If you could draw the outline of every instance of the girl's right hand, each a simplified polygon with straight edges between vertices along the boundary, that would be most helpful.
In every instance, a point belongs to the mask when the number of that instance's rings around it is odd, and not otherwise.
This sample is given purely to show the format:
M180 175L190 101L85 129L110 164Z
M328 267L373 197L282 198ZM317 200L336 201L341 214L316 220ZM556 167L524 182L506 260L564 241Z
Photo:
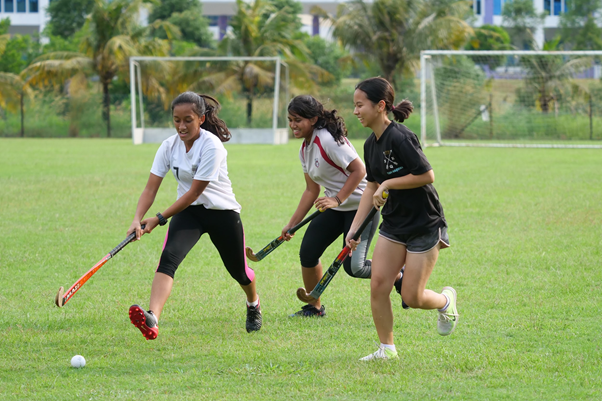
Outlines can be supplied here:
M142 230L140 221L138 221L134 220L131 225L127 232L128 237L131 233L136 232L136 236L134 240L132 241L140 240L140 237L143 235L144 231Z
M294 225L288 224L282 229L281 235L285 241L290 241L290 240L294 235L293 233L292 235L287 231L290 230L293 226L294 228Z
M355 234L355 232L349 231L347 236L345 240L346 244L350 247L351 251L355 250L360 243L361 241L361 237L356 240L352 239Z

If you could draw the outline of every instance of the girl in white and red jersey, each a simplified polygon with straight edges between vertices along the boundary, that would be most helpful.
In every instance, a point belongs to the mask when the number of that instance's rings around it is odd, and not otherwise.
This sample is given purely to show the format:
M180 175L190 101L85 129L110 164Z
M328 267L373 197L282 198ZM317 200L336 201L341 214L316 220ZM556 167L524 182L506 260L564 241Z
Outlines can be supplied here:
M336 110L325 110L322 104L310 95L296 96L288 105L288 119L295 138L303 139L300 149L299 156L303 170L306 186L298 206L289 222L282 230L282 234L287 241L292 237L287 231L300 222L312 207L324 211L313 219L305 232L300 249L300 258L302 269L302 276L305 287L310 292L321 279L323 269L320 258L327 247L343 234L343 247L345 237L350 228L366 185L365 166L353 146L346 138L347 132L343 119L336 115ZM350 258L345 259L344 269L350 276L360 278L371 278L371 261L366 259L367 253L378 223L379 214L376 214L372 222L367 226L362 234L362 239ZM325 315L325 309L320 299L304 307L290 316L320 317ZM324 196L320 197L320 187L324 187ZM398 269L398 281L402 280Z
M203 234L207 233L216 247L227 270L242 288L246 295L247 303L246 331L250 332L260 330L262 319L254 271L248 267L245 255L244 234L240 214L241 207L236 200L227 171L227 152L222 142L228 141L231 135L225 123L216 116L220 106L218 100L206 95L199 95L193 92L186 92L179 95L171 104L173 120L177 133L165 140L157 151L147 184L140 197L132 224L128 230L128 234L135 231L138 240L144 233L150 233L158 225L164 225L171 218L159 264L153 280L148 311L135 304L130 307L129 314L131 321L149 341L158 336L158 321L172 288L176 269ZM151 217L143 218L152 205L162 181L170 169L178 183L176 201L161 213Z
M389 120L388 113L392 112L395 120L402 122L408 118L413 109L411 102L405 100L394 106L395 92L389 82L382 78L371 78L358 83L354 95L355 113L363 126L371 128L373 132L364 144L364 157L366 165L368 183L361 200L354 222L347 236L347 240L352 249L359 243L352 240L355 231L372 206L382 207L383 220L372 259L371 298L372 315L381 344L376 352L365 357L360 360L389 359L398 357L393 340L393 313L389 294L392 290L391 281L405 264L404 282L400 292L405 302L413 308L439 311L437 328L440 335L446 336L453 332L457 324L456 291L451 287L444 287L441 294L425 288L438 257L439 250L449 246L446 221L437 192L433 186L434 173L420 146L417 136L402 124ZM386 190L389 195L385 203L383 194Z

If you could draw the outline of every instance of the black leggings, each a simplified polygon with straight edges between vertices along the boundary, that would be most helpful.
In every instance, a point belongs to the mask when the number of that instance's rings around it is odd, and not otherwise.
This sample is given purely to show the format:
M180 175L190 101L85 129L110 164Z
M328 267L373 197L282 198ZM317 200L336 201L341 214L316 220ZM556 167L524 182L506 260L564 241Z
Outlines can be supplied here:
M343 243L341 249L345 246L345 240L357 211L337 211L328 209L312 220L304 235L300 250L300 259L302 267L312 268L318 265L320 258L326 249L343 233ZM353 277L364 278L371 278L371 267L370 263L365 263L368 250L378 224L380 214L377 212L370 224L366 227L361 236L361 242L353 253L351 257L346 258L343 265L347 274Z
M189 206L189 207L172 217L167 234L166 239L157 272L163 273L173 278L176 270L185 257L204 233L208 233L212 242L217 249L226 268L231 276L241 285L248 285L254 280L254 271L248 267L245 255L244 231L239 213L229 210L215 210L207 209L201 205Z

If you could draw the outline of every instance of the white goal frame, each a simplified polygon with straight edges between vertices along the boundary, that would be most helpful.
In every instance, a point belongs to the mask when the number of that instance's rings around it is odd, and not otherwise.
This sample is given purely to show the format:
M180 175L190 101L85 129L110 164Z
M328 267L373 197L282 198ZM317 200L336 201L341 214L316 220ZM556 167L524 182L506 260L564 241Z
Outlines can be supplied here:
M497 56L530 55L534 56L541 55L555 55L560 56L564 55L579 56L602 56L602 51L515 51L507 50L503 51L485 50L480 51L476 50L426 50L420 52L420 93L421 115L421 141L423 146L449 146L464 147L468 146L485 147L546 148L589 148L602 149L602 145L588 144L528 144L491 143L482 142L476 143L446 142L442 141L438 115L436 91L434 83L435 79L433 68L427 68L427 64L433 55L437 55L462 56L466 55L485 56ZM427 142L427 91L426 84L430 77L433 102L433 112L436 137L436 141L429 144Z
M259 129L232 129L233 136L239 139L235 142L246 143L265 143L280 144L287 143L288 139L288 128L278 128L279 98L281 81L280 77L281 73L281 68L284 67L284 73L285 99L289 99L289 69L287 64L279 57L164 57L142 56L135 56L129 59L130 86L132 139L134 144L141 144L145 142L160 142L160 137L150 141L145 141L145 134L144 117L141 78L141 69L139 61L271 61L275 63L274 92L272 124L271 130L273 135L264 136L253 135L252 131L256 131ZM136 100L136 86L138 86L138 96L140 112L140 127L138 127ZM240 139L239 137L246 134L252 134L246 138Z

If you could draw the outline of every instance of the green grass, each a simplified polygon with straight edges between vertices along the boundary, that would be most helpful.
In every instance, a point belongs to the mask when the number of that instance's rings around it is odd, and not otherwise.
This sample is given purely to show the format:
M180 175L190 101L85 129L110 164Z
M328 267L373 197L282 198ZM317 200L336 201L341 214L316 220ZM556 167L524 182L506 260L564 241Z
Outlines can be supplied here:
M357 359L374 351L377 338L370 314L368 281L348 278L342 269L322 297L329 315L319 320L291 320L286 315L300 308L294 290L302 285L297 255L303 231L260 263L255 264L264 315L264 328L251 336L244 331L244 294L228 275L209 239L204 236L178 270L174 289L162 316L160 337L149 342L130 324L126 311L132 303L148 304L151 282L166 228L161 228L128 247L105 265L61 310L53 305L58 286L69 286L126 236L139 195L145 184L157 145L132 146L130 140L70 139L4 139L0 141L0 383L0 400L86 399L91 400L402 400L550 400L601 399L602 391L600 320L602 305L602 207L601 150L564 149L426 148L426 153L437 175L436 185L446 212L452 248L442 252L427 287L437 290L452 284L459 293L460 323L452 337L437 336L435 311L404 310L394 292L395 334L400 360L382 363L359 363ZM247 243L256 250L277 236L296 206L304 185L297 154L298 140L284 146L228 145L230 174L242 211ZM166 178L151 212L163 210L175 199L175 181ZM75 354L85 355L87 366L79 371L70 367L69 360ZM340 249L338 244L328 250L322 261L329 265Z

